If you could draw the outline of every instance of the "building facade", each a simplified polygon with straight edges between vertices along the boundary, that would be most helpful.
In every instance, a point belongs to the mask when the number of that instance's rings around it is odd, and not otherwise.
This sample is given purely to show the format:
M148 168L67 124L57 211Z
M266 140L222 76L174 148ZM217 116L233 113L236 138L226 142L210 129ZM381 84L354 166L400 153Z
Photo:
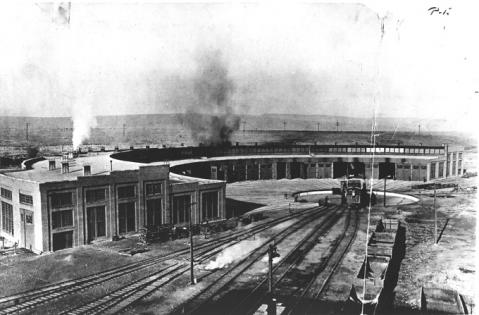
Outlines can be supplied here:
M191 213L193 224L225 218L225 183L221 181L204 181L183 177L170 178L169 165L154 165L152 166L140 166L136 169L112 171L105 174L73 176L71 180L61 180L66 175L65 170L51 169L47 179L38 181L26 179L24 173L32 172L27 177L38 178L45 170L33 170L0 174L1 202L1 234L5 239L35 252L47 252L81 245L103 240L111 240L113 237L137 233L140 228L147 226L159 226L170 223L179 226L188 225ZM73 169L70 174L82 171ZM54 180L56 173L60 179Z

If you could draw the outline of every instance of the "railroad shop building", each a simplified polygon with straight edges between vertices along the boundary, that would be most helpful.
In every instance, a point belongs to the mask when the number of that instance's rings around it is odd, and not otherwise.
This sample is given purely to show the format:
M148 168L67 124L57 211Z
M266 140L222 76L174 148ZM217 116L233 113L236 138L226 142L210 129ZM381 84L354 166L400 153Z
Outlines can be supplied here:
M206 221L214 221L225 217L225 181L197 179L170 173L169 165L144 165L111 160L107 154L70 159L66 158L45 160L33 164L33 169L0 174L1 234L8 241L38 253L73 247L101 240L110 240L115 236L133 234L145 226L159 226L164 224L187 225L192 214L192 223L197 224Z

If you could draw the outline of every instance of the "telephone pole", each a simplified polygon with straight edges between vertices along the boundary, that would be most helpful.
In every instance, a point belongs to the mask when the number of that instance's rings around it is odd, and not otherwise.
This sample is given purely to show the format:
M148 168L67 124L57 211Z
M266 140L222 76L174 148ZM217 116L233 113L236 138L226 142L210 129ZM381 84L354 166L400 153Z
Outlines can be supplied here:
M192 206L197 203L195 202L189 204L190 208L189 230L190 246L190 282L193 286L196 282L194 276L194 260L193 241L192 220L192 216L193 210L192 212L193 207Z
M436 203L436 184L434 181L434 200L433 204L434 210L434 243L436 246L437 242L437 220Z
M29 123L26 123L26 141L30 140L29 139L29 133L28 135L29 129Z

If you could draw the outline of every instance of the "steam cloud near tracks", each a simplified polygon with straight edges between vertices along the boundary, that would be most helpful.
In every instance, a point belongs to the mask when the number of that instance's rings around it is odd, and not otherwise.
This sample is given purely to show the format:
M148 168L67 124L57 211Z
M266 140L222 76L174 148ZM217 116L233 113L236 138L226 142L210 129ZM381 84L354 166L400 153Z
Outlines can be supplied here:
M206 271L207 270L221 269L226 267L232 263L245 257L253 250L258 247L265 242L262 238L258 238L253 240L245 240L238 243L225 249L217 256L215 260L211 260L205 267Z

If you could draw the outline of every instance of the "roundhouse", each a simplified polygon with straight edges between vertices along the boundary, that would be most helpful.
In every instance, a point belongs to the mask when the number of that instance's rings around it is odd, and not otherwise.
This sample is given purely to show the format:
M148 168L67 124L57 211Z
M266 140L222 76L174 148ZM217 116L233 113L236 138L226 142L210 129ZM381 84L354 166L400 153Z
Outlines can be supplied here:
M193 224L225 218L225 182L250 180L293 178L339 178L351 175L368 177L416 181L427 181L463 174L463 148L448 146L409 146L405 145L389 146L347 145L270 145L203 147L157 148L137 149L110 154L105 152L93 152L86 156L54 159L25 163L27 170L0 173L1 235L9 241L37 252L52 251L135 233L143 226L158 226L163 224L184 225L189 223L191 213Z

